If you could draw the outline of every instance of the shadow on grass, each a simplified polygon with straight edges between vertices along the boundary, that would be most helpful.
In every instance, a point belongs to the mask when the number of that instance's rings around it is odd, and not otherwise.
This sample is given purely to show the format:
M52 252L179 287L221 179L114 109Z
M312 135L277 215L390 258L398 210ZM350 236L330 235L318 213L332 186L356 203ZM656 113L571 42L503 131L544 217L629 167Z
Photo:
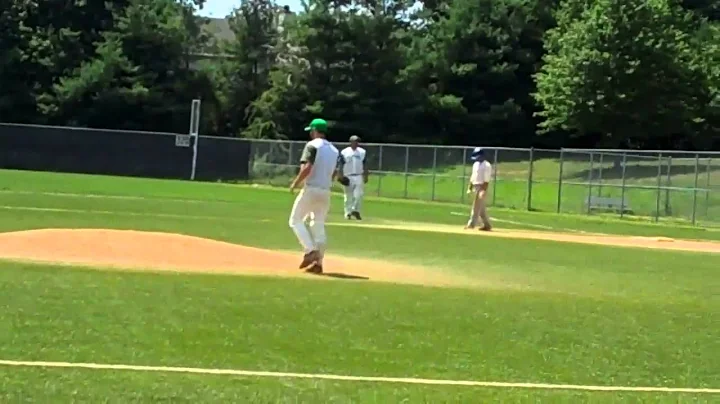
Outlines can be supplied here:
M368 277L349 274L339 273L328 272L325 272L320 274L315 274L313 275L340 279L359 280L369 280L370 278Z

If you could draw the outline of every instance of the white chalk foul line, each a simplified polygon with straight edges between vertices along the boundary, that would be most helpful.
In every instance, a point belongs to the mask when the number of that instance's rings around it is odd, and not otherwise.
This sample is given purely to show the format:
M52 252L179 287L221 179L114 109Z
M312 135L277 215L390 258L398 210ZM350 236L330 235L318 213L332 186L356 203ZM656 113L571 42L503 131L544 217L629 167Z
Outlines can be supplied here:
M65 368L156 372L185 373L211 375L224 375L254 377L317 379L326 380L389 383L431 385L513 388L559 390L602 391L609 392L645 392L668 393L720 394L720 389L704 388L641 387L607 386L577 385L532 383L493 382L411 378L377 377L298 373L225 369L211 369L183 367L149 366L109 364L57 362L0 360L0 365L5 366L24 367Z

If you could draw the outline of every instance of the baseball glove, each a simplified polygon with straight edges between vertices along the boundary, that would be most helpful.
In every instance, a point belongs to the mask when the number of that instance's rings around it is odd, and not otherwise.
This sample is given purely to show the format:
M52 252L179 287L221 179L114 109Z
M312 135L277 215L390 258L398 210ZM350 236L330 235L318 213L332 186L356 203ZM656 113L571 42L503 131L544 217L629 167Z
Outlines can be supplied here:
M348 177L343 176L338 178L338 182L344 186L346 186L350 185L350 181Z

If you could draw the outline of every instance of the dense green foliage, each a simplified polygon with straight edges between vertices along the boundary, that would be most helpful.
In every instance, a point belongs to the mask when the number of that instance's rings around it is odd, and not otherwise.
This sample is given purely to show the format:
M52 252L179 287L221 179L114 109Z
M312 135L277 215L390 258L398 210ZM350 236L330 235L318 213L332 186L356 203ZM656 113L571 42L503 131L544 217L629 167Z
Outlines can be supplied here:
M332 122L334 139L360 133L368 141L422 142L516 146L585 146L706 149L720 147L720 14L717 2L704 0L443 0L378 2L367 0L310 0L297 14L287 14L272 0L244 0L228 18L231 34L227 39L208 29L208 20L195 16L202 0L126 0L107 2L76 0L0 0L0 121L186 132L191 99L203 98L202 133L215 135L273 138L301 138L303 123L319 114Z

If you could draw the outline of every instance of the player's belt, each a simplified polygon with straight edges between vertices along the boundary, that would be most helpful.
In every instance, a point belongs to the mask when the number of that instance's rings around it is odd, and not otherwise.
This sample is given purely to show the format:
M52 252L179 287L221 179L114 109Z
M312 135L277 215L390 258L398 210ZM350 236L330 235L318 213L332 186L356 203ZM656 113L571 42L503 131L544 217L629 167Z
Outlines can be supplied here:
M345 176L349 177L354 176L359 176L363 174L348 174Z

